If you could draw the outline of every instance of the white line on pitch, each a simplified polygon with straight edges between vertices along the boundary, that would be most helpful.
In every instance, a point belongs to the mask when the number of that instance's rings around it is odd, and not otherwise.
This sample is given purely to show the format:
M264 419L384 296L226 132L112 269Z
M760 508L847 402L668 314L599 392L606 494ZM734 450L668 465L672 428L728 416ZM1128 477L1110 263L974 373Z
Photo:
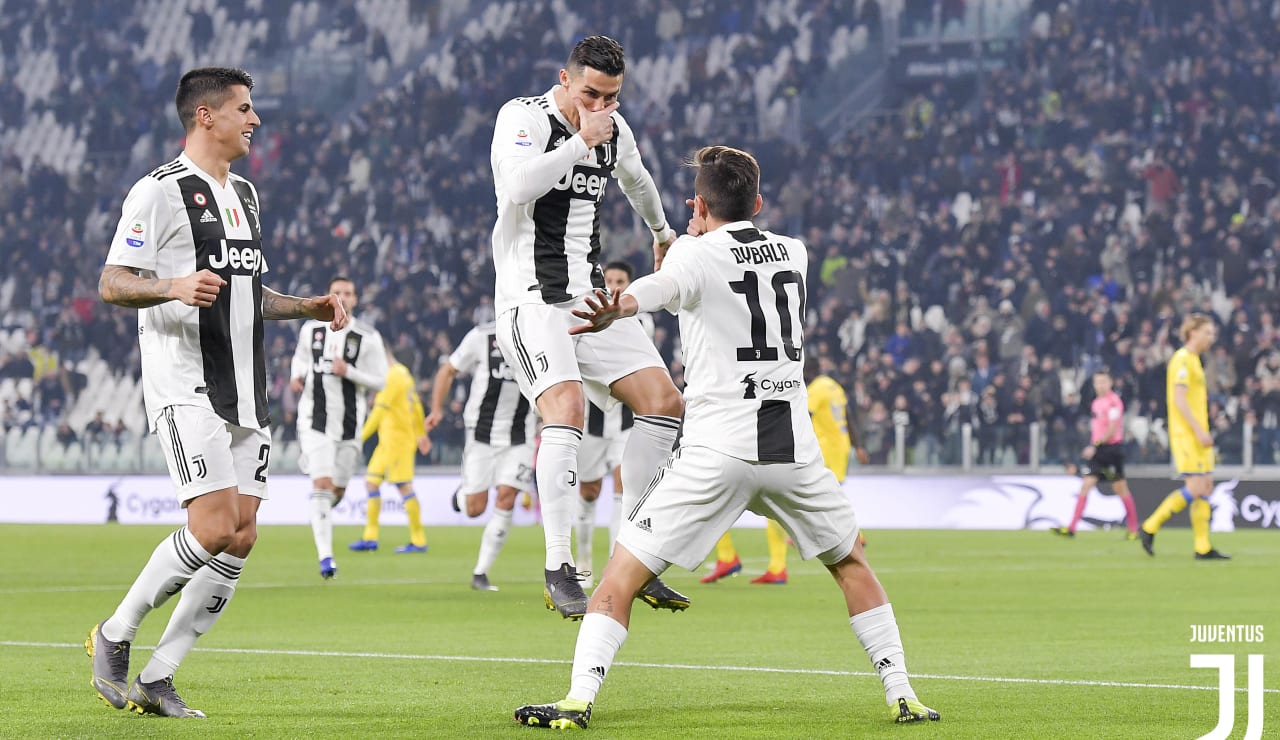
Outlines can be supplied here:
M289 582L240 582L236 589L329 588L335 586L358 587L466 584L469 580L453 578L344 580L332 585L310 580ZM0 588L0 595L113 591L128 591L129 584L108 585L98 584ZM973 572L973 566L875 567L877 574L935 574ZM984 572L1030 572L1050 569L1046 566L1037 564L1007 564L999 566L984 566ZM1089 565L1090 570L1132 570L1134 564L1114 561ZM793 570L790 578L818 576L829 578L825 570ZM502 578L501 584L542 584L543 580L539 578ZM1182 566L1167 560L1165 564L1146 562L1142 565L1146 569L1171 569ZM767 558L741 558L744 565L767 563ZM677 571L673 580L680 581L700 574Z
M364 652L231 648L194 648L198 652L229 654L340 658L364 658L394 660L556 665L571 665L571 661L550 659ZM1212 686L1081 680L949 675L945 674L911 674L914 679L1066 686L1214 691L1219 687ZM878 675L870 672L845 671L817 669L653 663L618 661L615 666L677 670L685 670L860 677L870 677ZM0 646L36 648L83 648L83 644L46 642L0 641ZM1263 693L1280 693L1280 689L1266 688ZM154 646L137 646L146 651ZM1248 691L1242 687L1237 692Z

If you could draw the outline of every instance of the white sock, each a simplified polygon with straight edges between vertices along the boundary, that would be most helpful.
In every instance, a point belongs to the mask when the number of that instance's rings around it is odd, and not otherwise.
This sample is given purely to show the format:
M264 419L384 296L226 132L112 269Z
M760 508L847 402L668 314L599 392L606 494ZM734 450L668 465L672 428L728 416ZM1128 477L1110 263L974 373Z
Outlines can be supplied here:
M610 516L609 533L609 551L611 557L612 555L620 528L622 515L622 493L618 492L613 495L613 509Z
M311 521L314 540L319 561L333 557L332 539L333 529L331 514L336 498L332 491L316 489L311 492Z
M164 539L157 547L112 616L102 626L102 635L110 641L132 641L145 615L154 608L158 607L184 588L198 570L212 557L200 544L187 528L183 527Z
M850 617L850 624L878 673L884 686L887 703L891 706L900 698L917 699L916 695L911 687L905 664L904 650L891 605L887 603Z
M592 552L595 521L596 500L589 501L580 498L578 512L574 527L576 538L576 557L580 573L593 571L592 562ZM593 578L583 582L583 588L590 588Z
M629 517L643 496L658 470L670 455L679 430L680 420L673 417L646 415L636 415L634 419L634 424L623 453L621 472L623 487L621 517Z
M487 575L503 546L511 526L513 511L495 508L483 531L480 549L473 575Z
M601 613L587 613L582 622L576 645L572 671L572 682L567 698L581 701L594 702L613 661L626 639L629 630L617 621Z
M577 473L578 448L582 437L581 429L559 424L543 426L535 473L540 501L546 547L545 570L555 570L565 563L574 564L570 547L574 502L579 499Z
M224 611L234 592L246 559L233 556L224 552L211 559L188 583L150 660L139 675L139 681L146 683L172 676L194 645L199 636L209 631Z

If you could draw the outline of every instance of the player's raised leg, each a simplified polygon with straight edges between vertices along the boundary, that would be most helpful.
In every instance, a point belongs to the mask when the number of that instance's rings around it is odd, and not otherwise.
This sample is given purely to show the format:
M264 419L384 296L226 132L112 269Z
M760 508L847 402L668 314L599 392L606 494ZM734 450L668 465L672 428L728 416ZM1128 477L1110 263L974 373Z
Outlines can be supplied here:
M621 475L623 479L622 516L627 517L635 510L661 466L670 455L679 431L683 402L667 371L661 367L645 367L614 382L610 391L635 412L634 425L623 454ZM644 585L639 597L655 609L664 608L675 612L686 609L691 605L688 598L668 586L658 577ZM622 328L615 325L611 330L617 332Z

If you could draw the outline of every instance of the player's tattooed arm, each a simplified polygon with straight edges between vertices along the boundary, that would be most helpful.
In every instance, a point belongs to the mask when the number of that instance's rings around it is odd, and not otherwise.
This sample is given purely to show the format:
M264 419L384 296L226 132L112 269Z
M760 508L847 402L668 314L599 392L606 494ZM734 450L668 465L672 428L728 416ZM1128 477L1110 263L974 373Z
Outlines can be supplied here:
M285 295L263 286L262 291L262 315L265 320L282 320L298 318L308 318L332 322L331 326L335 331L345 327L348 321L348 315L339 298L333 294L308 298Z
M159 279L153 271L117 265L106 265L100 277L99 292L103 302L133 308L146 308L177 299L188 306L207 307L212 305L225 281L214 273L204 270L184 277Z

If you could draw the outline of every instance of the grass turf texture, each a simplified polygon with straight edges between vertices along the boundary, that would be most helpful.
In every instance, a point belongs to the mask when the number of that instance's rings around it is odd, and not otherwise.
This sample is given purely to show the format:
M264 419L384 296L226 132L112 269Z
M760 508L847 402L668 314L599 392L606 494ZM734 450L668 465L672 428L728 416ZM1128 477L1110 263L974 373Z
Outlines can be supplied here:
M746 581L765 566L763 531L734 532L746 566L743 575L706 587L685 571L672 570L667 581L693 598L693 609L677 615L637 605L629 638L596 705L590 733L601 738L932 736L950 738L1160 738L1200 736L1216 724L1218 701L1216 672L1188 667L1190 653L1267 654L1266 730L1280 730L1278 632L1266 644L1190 645L1190 624L1263 624L1273 631L1280 544L1278 533L1258 530L1215 535L1215 545L1237 556L1233 562L1193 562L1190 530L1164 530L1154 560L1116 531L1082 533L1072 541L1043 532L871 532L868 553L895 605L916 690L944 719L928 726L896 727L890 723L881 688L847 623L842 599L825 569L792 555L787 586L752 586ZM541 530L516 528L490 576L501 592L480 594L467 588L481 529L433 528L427 555L395 555L403 531L387 530L379 553L349 553L344 544L359 538L358 528L338 528L339 579L323 583L316 569L309 527L264 527L234 600L218 626L202 639L175 679L185 699L211 716L202 722L142 717L104 707L90 686L89 662L80 644L91 624L108 616L166 529L155 527L0 525L0 672L0 737L136 737L541 736L542 731L519 727L511 719L515 706L558 700L566 692L577 626L559 619L541 605ZM167 605L146 620L135 643L130 677L144 666L172 608ZM1100 686L1087 681L1202 686L1212 690ZM1244 733L1246 698L1238 693L1236 737ZM602 569L605 532L597 533L596 567ZM1244 657L1237 657L1237 687L1245 686ZM736 671L728 667L774 668L791 672ZM999 682L982 678L1035 679L1045 683Z

